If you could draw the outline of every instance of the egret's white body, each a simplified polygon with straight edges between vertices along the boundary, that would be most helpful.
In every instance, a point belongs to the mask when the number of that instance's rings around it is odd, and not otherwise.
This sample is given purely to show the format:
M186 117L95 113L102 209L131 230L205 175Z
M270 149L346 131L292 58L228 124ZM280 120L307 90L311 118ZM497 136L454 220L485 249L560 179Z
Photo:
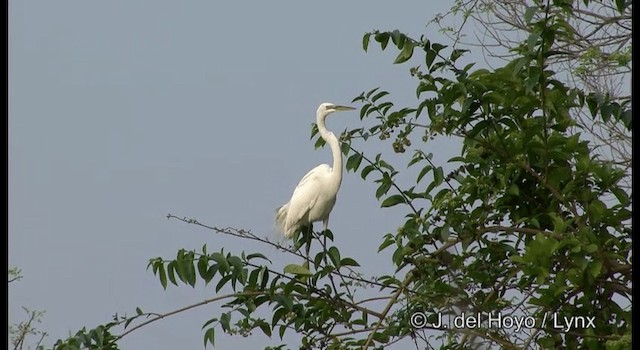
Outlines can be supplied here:
M327 230L329 217L336 201L336 197L342 181L342 156L338 138L325 127L325 118L332 113L338 111L355 109L351 107L340 106L330 103L322 103L317 110L317 123L319 134L331 148L333 159L333 166L322 164L314 168L304 176L295 189L290 201L276 210L276 224L283 235L287 238L291 238L301 227L310 225L317 221L323 221L324 229Z

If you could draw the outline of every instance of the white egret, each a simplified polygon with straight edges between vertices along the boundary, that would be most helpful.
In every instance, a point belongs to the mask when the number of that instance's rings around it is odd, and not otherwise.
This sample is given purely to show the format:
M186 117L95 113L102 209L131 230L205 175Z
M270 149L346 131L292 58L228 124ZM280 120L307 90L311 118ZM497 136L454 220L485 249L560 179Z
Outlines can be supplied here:
M317 110L316 120L319 133L331 149L333 158L333 167L326 164L321 164L310 171L304 176L295 189L290 201L277 209L275 220L280 231L287 238L291 238L301 227L308 226L317 221L323 221L325 231L328 226L329 216L334 206L336 198L342 179L342 155L338 138L325 127L325 120L327 116L336 111L354 110L354 107L341 106L330 103L322 103Z

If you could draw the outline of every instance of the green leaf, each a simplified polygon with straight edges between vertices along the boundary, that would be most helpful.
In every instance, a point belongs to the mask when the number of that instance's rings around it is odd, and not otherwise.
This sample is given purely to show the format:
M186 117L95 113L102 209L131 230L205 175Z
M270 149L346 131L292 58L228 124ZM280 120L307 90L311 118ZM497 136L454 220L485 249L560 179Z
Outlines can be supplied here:
M323 231L324 236L326 236L329 240L333 241L334 239L334 237L332 231L330 229L326 229L328 230Z
M167 285L167 276L165 270L165 268L163 264L159 264L158 269L158 273L161 284L166 291Z
M275 311L272 318L272 327L276 327L275 326L288 312L288 311L285 307L281 307L276 310Z
M388 42L390 36L389 33L384 32L380 33L377 33L373 38L381 44L381 49L384 50L385 50L386 46L387 46Z
M389 94L387 91L382 91L371 97L371 101L374 102L375 102L382 97Z
M366 52L368 49L368 47L370 40L371 33L366 33L363 37L362 42L363 50Z
M328 254L332 262L336 267L340 267L340 260L341 262L339 250L335 247L330 247L328 251Z
M263 333L269 337L271 337L272 333L271 327L265 322L259 324L260 329L264 332Z
M411 58L413 53L414 47L414 45L408 42L406 42L404 46L396 58L393 63L395 64L399 64L405 62Z
M596 261L591 262L589 266L589 271L594 278L598 277L602 269L602 261L598 260L594 260Z
M207 271L206 276L202 277L205 279L205 284L208 284L215 276L218 271L218 267L219 268L217 264L214 264L210 266Z
M390 188L392 184L391 178L387 177L383 177L381 184L376 191L376 198L378 199L387 193Z
M398 48L398 49L402 49L404 42L404 35L398 30L394 30L391 34L391 38L393 42Z
M619 188L614 188L611 190L618 200L623 207L627 206L629 202L629 197L627 193L623 189Z
M622 121L627 129L627 130L631 131L632 117L632 113L631 109L627 109L621 113L619 120Z
M318 267L324 258L325 254L325 251L323 250L316 254L315 258L313 260L315 268L316 267Z
M385 239L383 243L379 246L378 251L379 252L380 252L386 248L394 243L395 243L395 241L393 235L389 234L387 234L386 236L385 234Z
M138 315L142 315L143 313L143 311L138 307L136 307L136 314Z
M537 43L539 38L541 37L541 32L537 31L530 34L527 40L527 48L529 52L533 52L533 50Z
M185 273L186 283L190 285L191 287L195 287L197 279L196 278L196 272L194 267L193 256L193 252L190 252L189 256L187 261L185 261Z
M417 163L423 160L424 159L421 154L417 153L416 153L408 164L407 167L408 168Z
M385 168L391 171L393 171L395 170L390 164L385 161L381 159L377 161L379 162L378 163L381 168Z
M417 178L416 183L416 184L420 182L420 181L427 173L433 169L431 165L426 165L420 172Z
M269 259L264 255L260 253L253 253L246 256L246 258L247 261L257 258L263 259L269 261L271 264L271 260Z
M470 68L471 68L477 63L473 62L475 63L470 63L466 65L463 69L465 72L468 72Z
M201 277L201 278L205 279L205 282L209 282L206 280L208 269L208 260L209 260L207 255L201 255L198 260L197 266L198 272Z
M361 154L357 153L354 154L348 158L346 165L346 170L348 171L352 170L353 172L357 171L360 165L363 158Z
M365 96L368 100L372 94L376 92L379 88L378 86L377 88L375 88L371 90L368 92L367 93Z
M228 259L228 261L233 268L233 272L236 273L238 273L242 271L244 265L239 257L235 256L230 256Z
M436 167L434 171L434 186L438 186L443 182L444 176L442 167Z
M531 7L527 7L524 15L524 19L526 24L530 24L531 21L533 17L537 12L538 11L538 7L536 6L529 6Z
M91 333L91 337L95 340L95 344L99 346L103 345L104 339L104 329L102 326L98 326L98 327L90 332Z
M361 266L353 259L348 257L343 259L340 262L340 266Z
M230 313L226 312L227 313L222 313L220 317L220 324L224 332L229 332L230 328L230 324L231 318Z
M397 194L391 196L387 198L382 202L381 207L389 207L394 206L400 203L406 203L405 198L401 195Z
M249 275L249 277L247 283L247 288L256 289L257 289L257 284L258 278L260 274L261 269L253 269Z
M443 49L447 47L448 46L437 43L433 43L431 46L432 49L437 53Z
M220 273L223 274L229 271L229 264L226 259L222 254L218 252L213 252L215 253L210 254L210 258L214 260L218 264Z
M508 258L515 263L524 264L526 263L523 257L518 255L513 255Z
M267 284L269 280L269 270L265 267L267 266L263 266L260 272L259 279L260 277L261 284L260 288L263 289L265 289ZM277 276L276 279L277 281Z
M350 143L348 142L341 142L341 150L344 155L348 155L350 148Z
M318 134L319 130L318 131L318 127L316 123L312 123L311 133L310 140L314 138L314 136Z
M204 337L204 346L206 349L207 344L210 343L212 347L215 347L215 328L211 327L205 332Z
M564 220L559 215L554 212L550 212L548 215L551 219L554 228L554 232L563 233L565 230L566 225Z
M293 264L289 264L284 267L284 273L288 273L298 275L302 275L309 276L313 275L308 269L300 265Z
M436 51L432 50L433 49L428 49L427 51L426 49L425 61L427 68L430 68L437 54Z
M453 62L454 62L466 52L470 51L469 50L463 49L454 49L451 54L450 56L450 60Z
M226 276L222 277L216 286L216 293L220 291L229 280L231 280L232 275L224 275Z
M613 104L606 103L602 105L600 109L601 117L604 122L608 122L611 116L614 113L615 105Z
M374 333L372 338L376 341L382 343L386 343L389 341L389 337L386 333L382 332L378 332Z
M596 199L591 202L588 207L588 212L590 220L594 222L599 222L604 216L607 209L605 205L602 201Z
M178 266L176 261L171 261L167 266L168 277L170 282L174 285L178 286L177 281L175 275L176 274L177 266Z
M598 245L594 244L590 244L586 246L583 249L586 253L591 254L597 251L598 249Z
M360 113L360 118L362 121L367 114L367 111L372 105L369 103L366 104L362 106Z
M587 105L592 117L595 117L599 108L599 102L597 96L594 94L589 94L586 99L586 101Z

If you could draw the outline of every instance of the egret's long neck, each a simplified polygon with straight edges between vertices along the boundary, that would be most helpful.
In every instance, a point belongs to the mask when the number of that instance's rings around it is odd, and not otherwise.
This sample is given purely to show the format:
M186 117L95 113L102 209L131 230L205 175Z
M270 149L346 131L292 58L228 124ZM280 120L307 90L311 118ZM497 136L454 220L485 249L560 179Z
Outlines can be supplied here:
M320 135L331 148L333 160L331 181L338 189L341 183L342 177L342 155L339 141L335 135L327 129L325 125L325 121L327 114L323 113L317 113L317 124Z

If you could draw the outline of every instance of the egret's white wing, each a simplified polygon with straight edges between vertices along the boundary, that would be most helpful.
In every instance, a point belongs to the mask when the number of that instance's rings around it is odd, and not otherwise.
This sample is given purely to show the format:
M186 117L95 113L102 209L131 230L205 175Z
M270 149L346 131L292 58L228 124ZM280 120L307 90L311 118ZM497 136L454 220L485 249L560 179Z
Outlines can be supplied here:
M294 197L296 192L301 188L305 187L308 182L312 182L318 179L319 177L328 175L331 171L331 167L327 164L320 164L314 168L309 171L300 181L296 187L294 191Z
M326 164L321 164L310 171L304 176L295 189L288 206L286 224L286 228L297 228L302 224L306 223L304 219L307 217L309 212L313 207L318 199L322 190L323 177L326 177L330 172L330 167Z
M286 236L287 236L285 227L287 214L289 203L287 203L276 209L276 214L275 221L277 228L280 232Z

